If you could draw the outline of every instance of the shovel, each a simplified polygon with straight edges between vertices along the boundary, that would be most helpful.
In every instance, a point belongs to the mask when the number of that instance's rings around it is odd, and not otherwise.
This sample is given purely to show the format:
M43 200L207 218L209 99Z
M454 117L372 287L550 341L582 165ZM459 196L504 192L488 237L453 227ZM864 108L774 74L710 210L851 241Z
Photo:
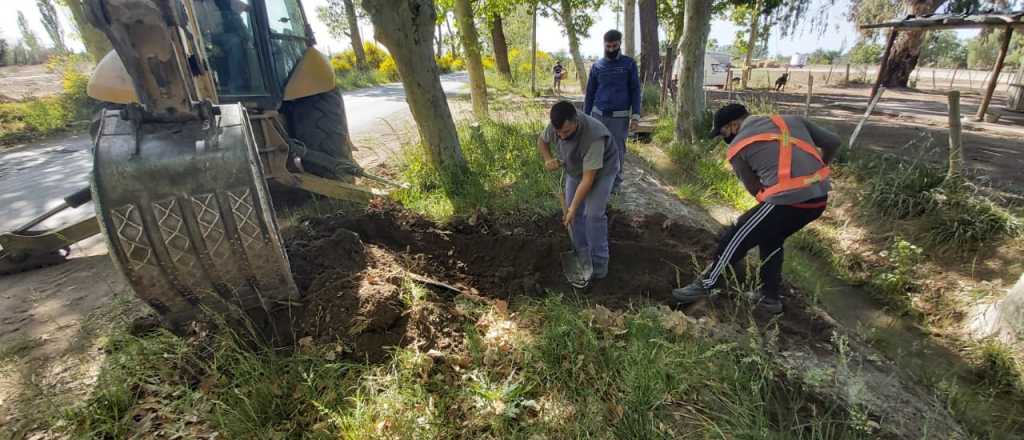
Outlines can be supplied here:
M593 265L590 252L588 247L578 248L573 241L572 227L571 224L567 226L570 241L574 250L560 253L560 257L563 273L570 285L581 289L587 287L593 274ZM562 211L564 217L567 212L567 208L564 199L564 195L556 193L558 197Z

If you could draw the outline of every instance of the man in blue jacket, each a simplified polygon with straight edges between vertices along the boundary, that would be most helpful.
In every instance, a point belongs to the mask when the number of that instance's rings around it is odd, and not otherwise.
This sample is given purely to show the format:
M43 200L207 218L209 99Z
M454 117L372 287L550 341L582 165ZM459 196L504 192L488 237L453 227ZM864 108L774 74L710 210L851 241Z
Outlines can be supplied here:
M620 54L622 35L618 30L611 30L604 34L605 48L605 56L596 62L591 68L588 79L583 113L593 116L604 124L612 134L619 152L619 170L613 186L615 192L621 183L622 166L625 155L625 141L629 130L637 128L641 109L641 94L637 63L630 57Z

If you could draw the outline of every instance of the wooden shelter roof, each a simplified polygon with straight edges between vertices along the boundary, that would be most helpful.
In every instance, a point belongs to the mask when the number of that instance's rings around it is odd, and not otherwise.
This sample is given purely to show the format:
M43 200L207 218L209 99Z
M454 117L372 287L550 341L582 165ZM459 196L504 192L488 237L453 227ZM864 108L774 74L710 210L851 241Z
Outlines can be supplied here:
M932 14L916 16L910 15L903 19L859 26L863 29L893 28L898 29L924 29L928 30L945 29L958 29L992 27L1011 27L1015 28L1024 27L1024 11L995 12L991 11L985 13L967 14Z

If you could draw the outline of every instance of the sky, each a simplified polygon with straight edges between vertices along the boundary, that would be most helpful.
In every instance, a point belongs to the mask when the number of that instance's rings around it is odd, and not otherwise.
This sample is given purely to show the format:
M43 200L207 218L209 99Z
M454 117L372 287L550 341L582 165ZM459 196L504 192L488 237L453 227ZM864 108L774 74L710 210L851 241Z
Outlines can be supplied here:
M772 55L791 55L797 53L809 53L819 48L834 50L851 47L857 40L856 29L844 16L850 0L835 0L835 4L828 9L830 16L828 30L823 33L812 31L808 25L801 28L793 35L784 39L774 32L769 39L768 51ZM8 13L0 14L0 35L10 41L19 37L15 11L21 10L38 36L49 45L49 40L42 26L35 0L2 0L8 7ZM607 5L599 11L589 37L581 41L581 49L585 56L597 56L603 52L602 36L605 31L616 27L616 16ZM562 34L562 29L554 20L540 17L538 21L538 49L549 52L568 51L568 41ZM332 52L343 50L348 47L348 41L340 41L330 36L325 26L316 18L315 7L325 4L327 0L304 0L303 2L321 50ZM738 27L728 21L716 20L712 23L710 37L722 45L732 44ZM67 25L72 21L66 9L58 7L66 33L71 27ZM367 22L360 25L365 40L372 39L372 28ZM958 31L958 36L964 40L977 34L978 30ZM67 38L70 47L81 50L82 45L75 37ZM826 0L816 0L810 9L814 11Z

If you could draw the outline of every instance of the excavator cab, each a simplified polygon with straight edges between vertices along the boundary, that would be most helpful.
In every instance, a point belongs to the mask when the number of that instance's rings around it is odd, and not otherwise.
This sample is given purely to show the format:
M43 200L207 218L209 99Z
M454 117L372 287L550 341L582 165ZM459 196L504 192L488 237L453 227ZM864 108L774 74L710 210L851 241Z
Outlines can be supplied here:
M287 326L279 325L299 299L276 222L266 180L332 197L364 203L382 192L354 184L356 177L394 184L365 172L353 162L343 103L327 58L313 47L314 39L299 0L86 0L89 18L110 40L114 49L96 66L87 91L91 97L112 105L100 113L96 130L91 191L97 217L48 234L29 230L53 211L14 232L0 235L0 270L65 255L67 245L102 231L112 258L139 298L150 304L170 330L183 333L193 321L211 311L257 327L262 335L287 338ZM82 205L87 198L79 191L57 210Z

